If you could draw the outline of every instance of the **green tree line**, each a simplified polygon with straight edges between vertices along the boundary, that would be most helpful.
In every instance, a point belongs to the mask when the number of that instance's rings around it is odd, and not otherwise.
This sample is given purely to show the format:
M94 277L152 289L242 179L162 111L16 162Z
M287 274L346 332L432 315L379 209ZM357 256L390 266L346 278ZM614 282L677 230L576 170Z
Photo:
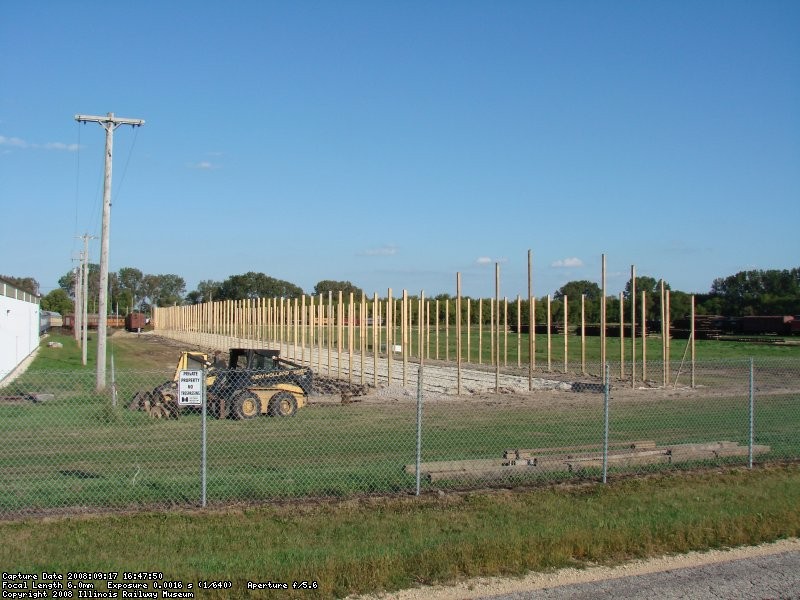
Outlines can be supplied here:
M127 267L109 274L110 312L136 310L148 312L155 306L169 306L177 304L194 304L218 300L236 300L260 298L298 298L305 293L301 287L291 282L272 277L264 273L250 272L230 276L223 281L203 280L194 291L186 293L185 279L175 274L146 274L137 268ZM697 314L736 316L761 315L800 315L800 267L782 270L748 270L714 280L708 293L695 295L695 309ZM554 322L563 322L564 302L566 297L568 317L572 323L580 319L582 295L586 322L597 323L600 319L602 289L597 283L586 280L569 281L551 295L551 316ZM641 320L641 292L645 292L645 312L647 320L660 320L661 280L644 275L636 278L636 320ZM42 298L42 309L70 313L75 297L75 273L71 270L58 280L59 287ZM320 280L310 293L315 296L332 294L335 300L340 290L346 303L351 293L358 302L364 291L349 281ZM668 282L664 282L664 288L670 291L670 306L672 316L689 314L691 298L689 293L673 290ZM471 324L490 323L490 298L484 298L480 311L480 298L469 298L469 316ZM452 324L456 323L456 298L450 294L440 294L430 299L439 302L438 322L443 322L446 314ZM90 304L98 297L99 265L90 264L88 281ZM27 291L37 294L40 284L32 277L19 278L2 276L8 281ZM606 300L606 313L609 321L619 320L619 297L609 296ZM545 320L547 296L536 297L536 321L541 324ZM631 311L631 281L627 282L623 295L625 318L629 322ZM508 319L510 324L516 324L517 305L516 298L508 298ZM522 324L528 325L528 300L522 298L520 309ZM417 320L418 296L410 296L412 319ZM466 322L468 303L466 295L462 299L462 322ZM501 299L501 320L505 313L505 302Z

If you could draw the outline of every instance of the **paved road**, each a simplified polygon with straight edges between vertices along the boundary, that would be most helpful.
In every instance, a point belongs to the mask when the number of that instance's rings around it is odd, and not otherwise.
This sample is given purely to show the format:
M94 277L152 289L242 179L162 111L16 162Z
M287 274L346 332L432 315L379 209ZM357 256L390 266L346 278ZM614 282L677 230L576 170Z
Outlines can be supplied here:
M588 583L572 584L554 588L490 596L481 596L483 600L594 600L601 599L636 600L800 600L800 550L782 553L641 575L637 575Z

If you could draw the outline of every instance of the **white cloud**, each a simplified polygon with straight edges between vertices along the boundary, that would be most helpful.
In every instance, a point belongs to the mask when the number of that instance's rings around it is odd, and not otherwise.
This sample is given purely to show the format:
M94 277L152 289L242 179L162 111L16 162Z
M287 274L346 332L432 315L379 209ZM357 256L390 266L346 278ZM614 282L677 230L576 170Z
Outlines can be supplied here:
M64 150L72 152L79 150L79 144L65 144L61 142L52 142L44 145L44 148L50 150Z
M25 148L29 147L29 144L23 140L19 138L13 137L0 136L0 145L2 145L21 148Z
M359 253L359 255L366 256L392 256L398 254L398 248L393 245L389 244L380 247L367 249Z
M495 263L505 264L508 260L507 258L500 258L494 259L490 257L480 257L475 260L475 264L480 266L489 265Z
M583 261L576 257L569 257L571 258L560 259L555 261L551 263L551 267L558 268L574 268L583 267L584 265Z
M213 170L219 168L218 166L214 164L209 161L202 161L195 163L189 163L189 167L193 169L204 170Z
M49 142L42 145L30 143L20 138L12 137L0 136L0 146L6 146L23 149L34 149L57 150L73 152L79 150L80 146L77 144L67 144L60 142Z

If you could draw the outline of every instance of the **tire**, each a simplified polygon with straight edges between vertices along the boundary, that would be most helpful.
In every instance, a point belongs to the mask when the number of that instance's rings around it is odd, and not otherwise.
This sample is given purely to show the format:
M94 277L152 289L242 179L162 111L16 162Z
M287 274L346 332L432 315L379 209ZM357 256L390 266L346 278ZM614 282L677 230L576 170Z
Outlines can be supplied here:
M234 419L252 419L260 414L260 402L258 397L253 392L239 392L233 399L231 409Z
M178 419L182 411L182 407L178 404L177 390L169 389L160 392L160 403L166 411L169 417Z
M286 391L282 391L275 394L269 401L269 409L268 414L271 416L276 416L287 417L294 416L297 410L297 401L292 393Z

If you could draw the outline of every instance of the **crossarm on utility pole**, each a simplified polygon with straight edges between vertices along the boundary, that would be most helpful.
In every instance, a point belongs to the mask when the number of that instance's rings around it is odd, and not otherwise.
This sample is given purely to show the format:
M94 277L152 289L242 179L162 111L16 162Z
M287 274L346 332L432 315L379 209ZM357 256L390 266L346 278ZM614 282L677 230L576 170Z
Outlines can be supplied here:
M102 124L108 124L110 123L116 126L123 125L140 126L144 125L145 121L140 119L133 119L114 117L112 112L108 116L79 115L81 114L75 115L75 120L79 122L96 122Z

